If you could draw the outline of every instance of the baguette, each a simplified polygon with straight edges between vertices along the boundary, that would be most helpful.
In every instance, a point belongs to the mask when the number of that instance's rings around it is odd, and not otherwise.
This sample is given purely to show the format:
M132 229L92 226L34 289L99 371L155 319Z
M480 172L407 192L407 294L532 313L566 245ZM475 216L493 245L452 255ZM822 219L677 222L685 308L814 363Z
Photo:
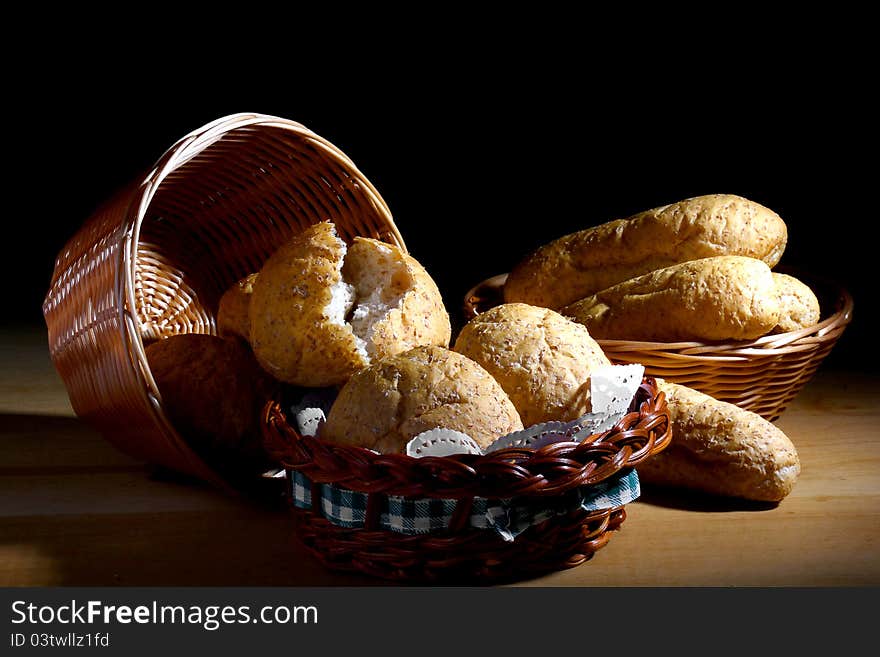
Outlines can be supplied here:
M655 271L619 284L564 308L561 313L585 325L594 339L610 339L656 341L709 341L754 339L767 333L777 325L780 313L777 292L772 273L765 263L757 259L740 256L722 256L688 262Z
M736 195L708 195L688 199L567 235L541 247L521 261L510 273L504 287L505 302L520 302L557 309L626 280L682 262L723 255L740 255L761 259L771 268L779 262L787 242L787 227L779 215L762 205Z
M685 386L659 380L660 390L666 394L672 431L672 441L666 449L638 467L638 475L644 483L689 488L716 495L735 497L758 501L778 502L790 493L800 473L800 464L797 452L792 442L779 428L755 413L716 399Z

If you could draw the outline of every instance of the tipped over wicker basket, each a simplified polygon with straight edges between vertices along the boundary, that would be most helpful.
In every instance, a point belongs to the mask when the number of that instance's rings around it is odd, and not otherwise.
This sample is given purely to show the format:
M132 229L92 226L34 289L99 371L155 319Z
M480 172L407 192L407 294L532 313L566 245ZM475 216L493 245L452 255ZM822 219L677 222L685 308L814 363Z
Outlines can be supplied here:
M596 340L613 363L642 363L647 374L685 385L757 413L771 421L778 419L791 401L811 378L851 321L853 301L847 290L829 280L813 275L788 270L810 285L816 293L822 308L821 321L814 326L796 331L764 336L750 341L710 343L696 342L663 343L626 340ZM502 274L483 281L468 292L464 300L464 316L468 319L503 302L503 287L508 275Z
M406 248L384 200L348 157L336 147L298 123L264 114L236 114L217 120L183 137L162 155L153 168L115 195L84 224L59 253L43 308L52 359L65 385L75 412L120 449L144 461L171 468L220 485L225 483L194 453L170 423L145 356L145 343L157 338L184 333L215 333L215 313L220 295L230 284L257 269L281 242L310 225L327 219L335 223L342 239L368 235Z

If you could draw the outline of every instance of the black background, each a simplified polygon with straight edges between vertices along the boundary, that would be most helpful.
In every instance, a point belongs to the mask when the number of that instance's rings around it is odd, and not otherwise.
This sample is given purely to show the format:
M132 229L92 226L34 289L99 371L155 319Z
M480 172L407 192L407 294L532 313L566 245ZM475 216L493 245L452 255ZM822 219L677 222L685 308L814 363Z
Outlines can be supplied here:
M779 50L774 58L743 62L738 54L705 62L706 47L724 51L722 40L697 44L672 58L654 59L659 44L639 41L637 64L612 66L626 48L589 50L573 44L563 50L492 50L454 61L441 57L409 66L406 49L398 50L393 62L369 63L352 56L337 66L317 55L268 72L257 58L196 58L193 63L140 61L117 63L111 50L82 59L60 57L51 69L15 74L17 104L7 107L8 162L5 265L10 269L7 303L0 304L6 322L42 323L40 306L51 279L54 257L99 203L144 171L179 137L218 117L241 111L267 113L299 121L343 150L384 196L410 251L436 279L451 311L456 312L466 291L481 279L508 270L526 251L565 233L694 195L733 192L777 210L789 227L789 244L781 263L829 276L848 286L855 299L855 320L826 364L874 370L876 360L869 351L876 227L874 132L861 54L850 50ZM740 43L763 43L757 33Z

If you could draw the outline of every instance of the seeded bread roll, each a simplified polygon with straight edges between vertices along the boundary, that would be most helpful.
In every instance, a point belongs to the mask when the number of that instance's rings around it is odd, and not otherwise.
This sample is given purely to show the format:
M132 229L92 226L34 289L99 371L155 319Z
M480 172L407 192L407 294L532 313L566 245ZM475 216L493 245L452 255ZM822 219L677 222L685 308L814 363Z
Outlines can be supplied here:
M249 341L250 325L250 302L254 284L258 277L258 273L253 273L233 284L223 295L220 300L217 316L217 326L219 334L224 337L235 335Z
M566 307L561 313L586 326L595 339L614 339L648 341L705 341L753 339L766 334L777 324L780 314L777 290L771 271L763 261L741 256L723 256L688 262L661 269L621 283Z
M795 277L781 273L773 272L773 276L778 292L780 308L780 314L777 326L770 332L775 333L781 333L810 327L818 323L820 319L820 303L811 288Z
M611 364L584 326L571 321L554 311L525 304L513 303L500 305L478 315L465 325L457 337L454 349L482 365L500 384L515 406L525 426L552 420L566 421L575 419L592 410L590 395L590 374L593 369Z
M356 371L370 364L373 358L400 352L421 344L448 346L451 332L449 318L437 286L417 261L394 246L370 239L356 238L350 248L338 237L332 224L325 221L306 229L276 251L265 263L254 286L250 310L250 338L255 355L262 366L277 379L294 385L317 387L341 384Z
M690 488L717 495L736 497L759 501L780 501L791 492L800 473L800 462L795 446L781 430L761 416L732 404L718 400L685 386L659 380L660 390L666 394L672 430L672 441L664 451L638 467L638 475L644 483Z
M233 480L259 473L271 463L262 446L259 417L264 406L271 397L276 384L258 365L246 344L239 340L229 340L209 335L187 334L169 337L150 344L145 351L151 371L160 393L163 407L176 430L204 460L229 479Z
M353 375L340 391L319 436L330 442L373 449L381 453L404 453L408 441L424 431L436 428L448 428L466 433L484 448L500 436L524 428L516 410L502 388L484 368L461 354L437 346L424 346L383 359Z
M777 264L787 243L787 227L778 215L764 206L736 195L708 195L688 199L567 235L541 247L525 258L510 272L504 288L504 299L508 302L520 302L557 309L629 279L682 262L723 255L742 255L763 260L770 268Z

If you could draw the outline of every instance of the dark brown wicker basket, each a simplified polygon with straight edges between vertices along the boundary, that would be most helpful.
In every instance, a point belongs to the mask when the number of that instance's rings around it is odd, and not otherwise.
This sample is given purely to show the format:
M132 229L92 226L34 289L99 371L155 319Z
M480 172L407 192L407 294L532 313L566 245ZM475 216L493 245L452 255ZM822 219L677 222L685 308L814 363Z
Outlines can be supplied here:
M279 403L267 405L264 416L265 444L288 470L298 470L316 484L329 483L369 495L364 528L351 529L338 526L325 519L317 507L319 495L312 493L313 509L298 509L291 504L298 538L327 568L360 572L385 579L414 582L485 582L503 580L574 567L590 559L608 540L625 519L625 507L589 512L581 510L546 520L507 543L493 531L469 527L468 520L475 496L498 499L547 500L578 487L594 485L644 462L667 447L671 436L666 400L653 378L646 378L638 391L634 407L613 429L580 442L559 442L536 449L512 448L481 455L413 458L402 454L381 455L366 449L331 444L317 438L300 436L290 425ZM383 495L458 500L448 531L410 536L377 528Z

